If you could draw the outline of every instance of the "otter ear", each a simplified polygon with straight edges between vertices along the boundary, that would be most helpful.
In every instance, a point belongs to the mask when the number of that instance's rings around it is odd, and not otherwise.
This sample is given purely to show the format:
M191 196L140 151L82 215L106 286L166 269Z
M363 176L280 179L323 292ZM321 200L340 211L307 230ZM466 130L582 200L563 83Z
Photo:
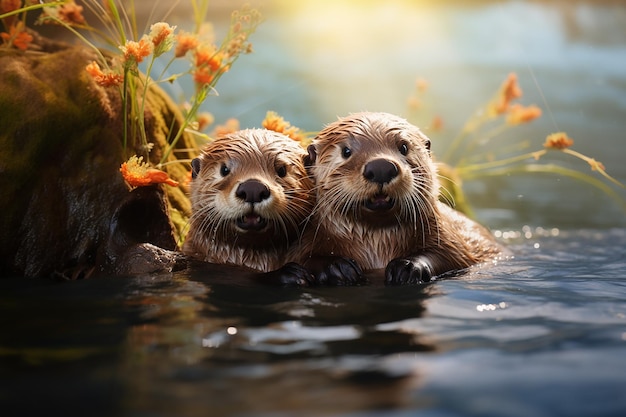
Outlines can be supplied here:
M427 150L429 155L431 155L431 143L430 139L426 139L424 144Z
M199 173L201 168L201 159L199 158L194 158L191 163L192 169L192 179L195 179Z
M307 147L308 155L305 156L303 162L304 160L304 163L305 167L309 167L313 165L315 163L317 156L316 147L312 144Z

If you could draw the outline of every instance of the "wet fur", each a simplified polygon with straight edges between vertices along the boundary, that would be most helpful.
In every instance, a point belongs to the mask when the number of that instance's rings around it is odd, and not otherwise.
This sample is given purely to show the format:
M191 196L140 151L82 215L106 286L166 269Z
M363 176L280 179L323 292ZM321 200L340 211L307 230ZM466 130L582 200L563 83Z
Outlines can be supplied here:
M312 217L312 228L307 233L307 249L312 256L343 256L354 259L363 270L386 268L387 283L403 283L428 280L433 276L460 269L492 259L501 253L501 249L488 230L439 201L439 185L436 167L430 155L428 138L416 127L401 118L385 113L358 113L338 120L324 128L314 140L310 150L310 171L316 183L316 204ZM382 185L367 180L364 176L364 165L375 159L385 159L398 167L398 175L391 181ZM363 203L377 194L384 194L395 199L393 209L372 211L365 208ZM346 146L352 154L347 158L341 154ZM402 153L405 145L407 150L406 155Z
M186 254L198 260L214 263L244 266L263 272L277 270L290 260L287 255L289 247L298 243L303 224L313 208L312 183L308 177L303 162L306 152L298 143L279 133L261 129L247 129L217 139L206 146L199 158L199 171L191 184L192 213L188 235L183 249ZM250 211L251 205L234 196L238 185L249 179L257 179L269 188L272 197L255 204L254 211L268 221L267 230L259 231L242 230L236 226L236 220ZM230 172L226 176L222 174L222 166L226 166ZM284 176L279 175L281 167L287 168Z

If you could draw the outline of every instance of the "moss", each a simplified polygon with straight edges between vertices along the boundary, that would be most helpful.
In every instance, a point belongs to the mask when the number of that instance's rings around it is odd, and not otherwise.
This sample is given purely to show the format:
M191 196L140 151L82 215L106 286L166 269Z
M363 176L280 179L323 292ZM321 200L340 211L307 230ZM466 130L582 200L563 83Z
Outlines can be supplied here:
M119 172L120 164L132 153L141 154L138 146L123 150L121 108L118 90L98 87L84 70L87 63L96 58L93 51L83 47L58 44L51 48L49 53L32 54L0 53L0 184L0 211L0 275L49 275L56 272L77 276L76 271L104 271L115 260L110 248L118 230L114 220L122 205L129 200L130 193ZM139 195L157 210L175 214L168 224L146 222L147 227L159 227L165 230L149 231L132 236L157 236L155 244L174 247L174 237L181 234L190 212L190 205L184 188L164 190L164 187L152 187ZM182 123L182 115L163 91L154 86L150 90L146 106L146 122L148 139L155 144L150 156L153 162L164 153L171 125L176 132ZM187 180L187 164L171 163L165 167L171 177L182 183ZM181 149L194 147L193 140L184 134L177 146ZM177 158L191 158L188 153L171 154L167 162L175 162ZM168 203L166 209L159 204L165 197Z

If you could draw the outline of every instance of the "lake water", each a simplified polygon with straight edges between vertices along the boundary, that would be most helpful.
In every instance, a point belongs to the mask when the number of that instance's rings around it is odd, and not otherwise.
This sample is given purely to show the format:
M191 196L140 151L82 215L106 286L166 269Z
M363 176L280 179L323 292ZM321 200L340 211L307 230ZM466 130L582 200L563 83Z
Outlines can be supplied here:
M173 416L415 416L626 416L626 223L622 205L589 186L556 176L514 176L465 184L478 216L514 252L514 259L474 269L464 275L417 286L385 288L380 273L370 273L370 285L350 288L269 288L245 282L234 268L220 267L152 276L115 277L69 282L17 278L0 280L0 401L2 416L53 415L158 417ZM220 96L207 106L220 120L236 115L244 126L258 126L267 110L275 110L303 129L314 130L341 114L368 109L402 114L417 75L428 79L439 107L446 110L450 135L476 106L486 101L510 71L517 72L525 94L523 102L540 104L545 112L541 120L510 133L542 142L548 132L565 129L576 141L576 148L602 161L610 173L625 183L626 81L626 8L618 2L509 2L480 2L470 7L454 2L432 7L403 5L394 2L351 9L320 1L331 13L321 14L317 5L270 10L254 39L257 53L241 58L219 86ZM444 152L449 136L443 134L434 151ZM406 28L401 37L390 28ZM326 35L339 26L341 35Z

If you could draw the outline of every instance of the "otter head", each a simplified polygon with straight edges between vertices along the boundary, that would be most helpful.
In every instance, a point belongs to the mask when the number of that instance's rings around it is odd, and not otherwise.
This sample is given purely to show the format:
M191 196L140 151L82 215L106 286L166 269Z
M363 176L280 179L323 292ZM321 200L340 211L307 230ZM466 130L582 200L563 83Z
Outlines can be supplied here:
M299 236L300 227L311 211L313 204L311 193L312 184L307 175L303 162L306 152L298 143L279 133L261 129L249 129L236 132L215 140L207 145L200 156L192 162L192 179L191 188L192 214L190 230L195 240L204 239L206 248L230 246L268 248L285 247Z
M349 229L356 223L363 223L370 227L389 227L419 223L432 214L439 188L436 177L436 170L430 156L430 141L420 130L405 120L391 114L366 112L347 116L325 127L317 136L308 149L307 165L316 183L317 197L316 213L321 218L332 218L337 226ZM345 225L339 225L340 221L346 221Z

